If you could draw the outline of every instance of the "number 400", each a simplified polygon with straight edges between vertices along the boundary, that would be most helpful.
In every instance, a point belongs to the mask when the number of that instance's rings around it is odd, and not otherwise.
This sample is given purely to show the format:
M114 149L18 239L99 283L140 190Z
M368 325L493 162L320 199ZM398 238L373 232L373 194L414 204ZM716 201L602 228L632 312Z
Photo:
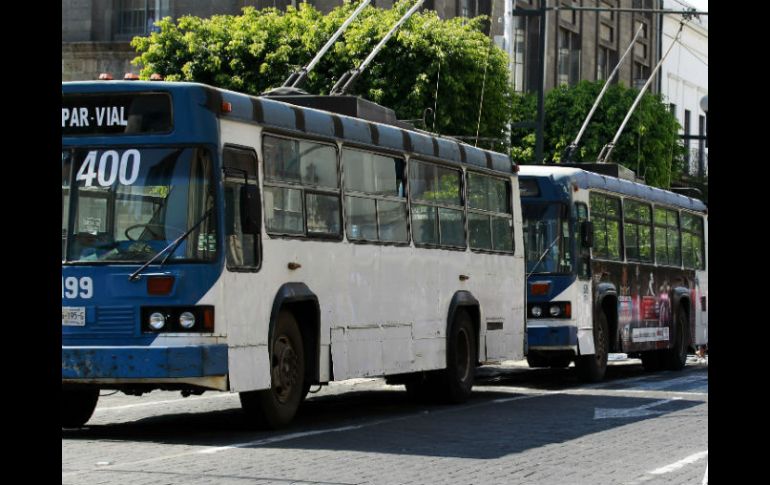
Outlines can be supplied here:
M88 153L76 176L77 181L84 181L87 187L92 186L94 177L100 186L112 186L117 179L123 185L132 185L138 178L140 167L140 152L135 149L128 149L120 156L116 150L108 150L103 152L99 158L97 167L97 159L98 151L94 150Z

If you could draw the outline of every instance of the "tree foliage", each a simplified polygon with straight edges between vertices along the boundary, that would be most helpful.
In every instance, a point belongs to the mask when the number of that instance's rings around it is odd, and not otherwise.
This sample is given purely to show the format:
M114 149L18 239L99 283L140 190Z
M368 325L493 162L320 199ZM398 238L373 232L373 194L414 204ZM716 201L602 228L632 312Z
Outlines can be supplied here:
M534 163L535 131L530 128L513 128L508 137L507 124L536 120L536 104L534 94L514 94L508 81L507 57L482 31L487 18L441 20L433 9L414 14L398 31L359 78L352 93L394 109L399 119L425 120L417 126L475 143L476 137L501 141L496 143L481 141L478 146L509 152L517 163ZM157 23L159 30L146 37L136 37L132 42L139 55L134 61L142 66L140 77L146 79L155 72L172 81L193 81L256 95L280 86L291 73L307 64L356 7L357 3L347 2L325 15L306 2L282 11L272 8L262 9L244 8L242 15L216 15L205 19L186 15L175 21L166 17ZM684 148L678 142L678 123L661 102L659 96L645 95L626 127L610 159L630 168L652 185L668 187L682 172ZM342 74L358 65L412 4L412 0L401 0L390 10L366 7L309 75L304 88L313 94L327 94ZM558 87L547 94L545 105L545 160L559 163L566 146L573 140L603 84L584 81L572 87ZM621 85L611 85L598 108L572 160L579 162L595 161L603 145L611 141L638 91Z
M662 102L660 96L647 93L642 97L613 150L610 161L623 165L633 170L649 184L661 187L670 187L672 181L678 180L683 170L684 149L679 140L678 131L680 127L676 119ZM561 86L547 93L545 103L544 157L547 161L560 163L566 147L574 140L603 85L602 81L594 82L582 81L573 87ZM624 87L621 83L609 87L592 118L573 156L573 162L595 162L603 146L612 140L638 93L637 89ZM512 153L515 160L524 163L534 163L534 130L517 129L512 131ZM536 116L536 106L534 95L517 95L513 102L519 118L534 120Z
M415 14L400 28L357 81L353 93L394 109L399 119L423 119L426 108L435 109L435 116L426 116L426 127L438 133L457 136L476 136L505 140L505 127L511 111L512 92L507 81L507 57L482 31L484 18L441 20L433 10ZM157 23L159 30L146 37L137 37L131 43L140 55L134 61L142 66L140 76L145 79L155 72L172 81L194 81L251 94L260 94L269 89L279 87L292 72L308 63L317 52L358 5L347 2L324 15L307 2L285 10L244 8L242 15L217 15L205 19L189 16L178 19L164 18ZM357 66L414 2L401 0L390 10L366 7L309 75L304 87L309 93L326 94L343 73Z

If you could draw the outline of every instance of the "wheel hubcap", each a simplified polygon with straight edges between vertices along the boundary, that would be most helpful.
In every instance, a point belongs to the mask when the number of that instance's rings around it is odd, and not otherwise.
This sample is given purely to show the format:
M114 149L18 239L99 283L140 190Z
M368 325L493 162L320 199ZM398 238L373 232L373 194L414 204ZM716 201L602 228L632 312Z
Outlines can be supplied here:
M273 351L272 372L273 391L276 397L281 403L285 403L290 397L298 382L298 357L287 337L282 335L275 342Z

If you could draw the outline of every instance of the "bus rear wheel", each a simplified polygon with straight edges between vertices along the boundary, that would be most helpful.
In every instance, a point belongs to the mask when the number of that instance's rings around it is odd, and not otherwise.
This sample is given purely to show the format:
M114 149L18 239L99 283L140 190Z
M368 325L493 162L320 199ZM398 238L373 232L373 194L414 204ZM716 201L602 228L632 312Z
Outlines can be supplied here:
M448 335L447 348L447 365L444 375L446 396L449 402L460 403L467 401L471 394L475 378L476 352L477 352L475 334L470 315L462 309L457 315Z
M594 337L595 353L588 355L582 355L576 358L576 366L580 379L586 382L597 382L602 381L606 372L609 348L608 327L607 320L604 312L600 312L597 317L597 321L594 330Z
M687 360L688 334L688 320L686 312L680 309L676 315L676 321L674 326L674 340L673 347L665 351L664 358L666 369L671 370L680 370L684 368Z
M75 428L82 427L91 417L95 409L99 395L99 389L62 389L61 414L61 426L64 428Z
M296 319L289 311L281 311L274 329L270 355L271 386L268 390L241 392L240 397L242 408L259 426L271 429L276 429L286 426L294 417L304 395L305 388L304 381L305 368L303 343Z

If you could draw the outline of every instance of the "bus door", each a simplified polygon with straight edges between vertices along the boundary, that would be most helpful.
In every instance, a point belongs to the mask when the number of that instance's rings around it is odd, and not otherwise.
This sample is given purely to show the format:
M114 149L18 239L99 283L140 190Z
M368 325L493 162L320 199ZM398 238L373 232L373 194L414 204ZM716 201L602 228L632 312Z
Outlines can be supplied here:
M593 329L593 291L591 277L590 243L593 235L592 229L588 223L588 210L586 204L581 202L575 202L575 216L576 223L574 227L575 234L577 277L577 291L575 305L575 313L579 335ZM593 349L593 340L591 336L589 348ZM581 345L582 350L587 348Z

